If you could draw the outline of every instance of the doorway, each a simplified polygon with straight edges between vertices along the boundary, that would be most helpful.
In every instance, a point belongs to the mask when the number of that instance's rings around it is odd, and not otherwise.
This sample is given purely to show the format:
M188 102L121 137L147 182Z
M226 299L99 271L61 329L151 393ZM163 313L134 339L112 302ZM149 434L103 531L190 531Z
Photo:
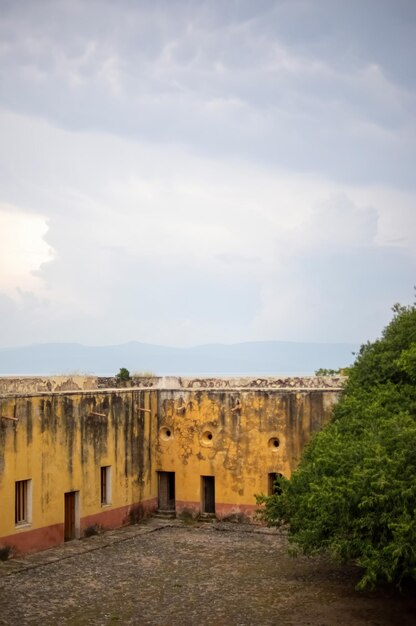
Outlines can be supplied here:
M158 474L158 506L159 510L171 511L175 510L175 472L164 472L160 471Z
M78 490L71 492L64 493L64 506L65 510L64 521L64 541L69 541L76 538L79 538L79 506L78 508L79 494Z
M282 477L284 476L280 473L274 472L268 474L268 496L276 495L280 495L282 492L281 488L276 484L276 481L278 477Z
M215 476L201 476L202 510L203 513L215 514Z

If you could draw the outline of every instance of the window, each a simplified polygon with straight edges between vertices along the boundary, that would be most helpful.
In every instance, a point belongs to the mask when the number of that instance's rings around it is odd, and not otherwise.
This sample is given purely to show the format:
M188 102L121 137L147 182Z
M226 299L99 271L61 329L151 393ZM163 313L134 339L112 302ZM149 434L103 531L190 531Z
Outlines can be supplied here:
M31 523L31 480L23 480L21 481L16 481L15 486L15 524L18 525Z
M111 504L111 466L102 466L101 469L101 504L106 505Z

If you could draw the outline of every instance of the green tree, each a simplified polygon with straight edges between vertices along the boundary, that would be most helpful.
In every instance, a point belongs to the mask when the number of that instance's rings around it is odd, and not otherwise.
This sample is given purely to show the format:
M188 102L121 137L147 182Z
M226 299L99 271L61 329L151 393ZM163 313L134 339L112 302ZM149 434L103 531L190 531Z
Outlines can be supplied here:
M290 540L308 555L325 551L342 561L353 560L364 569L358 588L389 582L400 586L405 579L416 579L416 307L395 305L393 318L379 340L362 346L349 375L342 399L335 408L332 421L312 439L291 479L277 478L281 494L268 497L260 496L257 500L264 505L263 516L272 526L288 522Z
M124 368L120 368L119 372L116 375L116 379L118 383L125 383L129 381L131 379L129 370L123 367Z

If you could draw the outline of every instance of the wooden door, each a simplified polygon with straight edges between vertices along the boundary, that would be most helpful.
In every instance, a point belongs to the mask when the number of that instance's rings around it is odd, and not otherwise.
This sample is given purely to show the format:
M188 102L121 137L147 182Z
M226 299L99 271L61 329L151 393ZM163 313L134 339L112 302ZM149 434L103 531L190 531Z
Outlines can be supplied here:
M158 499L158 506L160 510L175 510L175 472L159 472Z
M202 476L202 509L203 513L208 513L215 514L215 477L211 476Z
M69 492L64 494L65 498L64 536L64 540L68 541L76 538L76 492Z

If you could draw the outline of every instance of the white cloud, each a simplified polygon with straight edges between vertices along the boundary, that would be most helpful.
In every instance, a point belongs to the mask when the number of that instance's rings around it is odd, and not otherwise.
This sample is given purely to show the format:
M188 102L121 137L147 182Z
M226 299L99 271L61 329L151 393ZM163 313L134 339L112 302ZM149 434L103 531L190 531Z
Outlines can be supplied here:
M43 263L52 259L52 249L44 242L44 237L48 230L47 222L44 216L35 215L22 212L15 207L8 205L0 204L0 291L14 298L18 298L21 291L35 291L41 287L41 282L35 273Z
M24 2L6 5L0 23L0 203L9 208L3 232L0 305L8 322L1 327L6 341L65 340L104 343L137 339L174 344L275 338L361 341L378 328L392 301L408 301L415 268L416 198L413 165L416 158L415 73L402 59L414 57L415 38L410 35L406 10L392 18L388 3L375 15L373 3L279 2L200 3L105 1L86 3L62 0L51 13L48 2ZM388 41L379 35L388 28Z
M37 279L31 274L30 289L44 315L36 319L36 336L58 340L64 327L68 339L101 344L134 339L173 344L275 338L336 340L337 328L328 326L328 317L334 316L334 301L325 302L325 291L332 280L347 284L343 306L354 308L354 280L374 281L374 260L392 233L388 225L394 222L395 246L406 255L393 271L398 272L413 245L409 230L413 217L407 210L397 211L397 206L410 207L411 194L404 204L402 195L390 189L339 185L318 177L256 166L241 159L213 159L196 156L172 146L140 143L97 133L71 133L51 127L42 122L3 112L0 117L6 141L0 152L0 169L18 171L20 184L8 193L23 206L36 207L31 220L44 216L37 238L42 244L41 251L54 250L53 258L37 256ZM394 287L401 292L393 298L391 287L385 291L386 309L392 300L400 300L408 277L405 271ZM338 339L353 340L351 316L338 324ZM361 253L365 261L359 279L355 265ZM32 158L37 146L42 146L35 163ZM332 265L331 275L326 276L325 262ZM350 277L346 258L353 259Z

